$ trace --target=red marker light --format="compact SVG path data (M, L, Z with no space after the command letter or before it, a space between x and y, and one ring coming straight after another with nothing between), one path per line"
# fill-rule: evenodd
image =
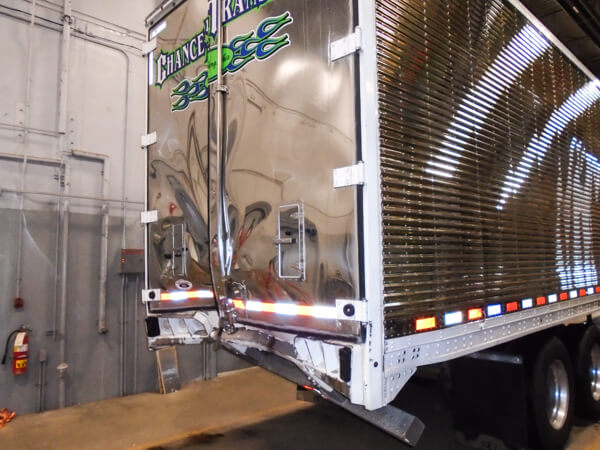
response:
M546 297L542 296L536 298L536 305L539 306L546 304Z
M560 297L559 295L560 300L567 300L569 297L567 292L564 292L560 293Z
M506 311L509 312L513 312L518 310L518 302L511 302L506 304Z

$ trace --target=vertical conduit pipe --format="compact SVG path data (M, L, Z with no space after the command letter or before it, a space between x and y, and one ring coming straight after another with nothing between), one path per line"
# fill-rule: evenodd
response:
M59 125L58 129L59 141L59 147L63 153L66 149L66 118L68 75L68 67L71 30L71 4L69 0L64 0L61 52L61 65L59 95ZM129 97L130 57L123 49L86 35L79 35L81 39L121 52L125 56L127 65L126 86L126 101L124 118L123 146L126 153L127 143L127 130ZM64 406L64 361L65 351L64 332L60 331L54 336L59 336L61 342L60 346L61 360L59 374L59 407ZM61 283L65 288L61 287L61 323L63 322L62 316L66 314L66 270L62 270ZM63 236L68 234L68 223L65 228L63 221L68 216L64 210L69 204L67 200L59 216L59 222L63 223ZM123 223L122 242L125 247L125 216L123 216ZM126 157L124 152L123 176L126 180ZM126 199L125 190L125 185L123 184L122 199ZM144 238L147 242L147 226L144 228ZM63 253L63 267L66 262L67 255ZM144 210L147 210L147 196L144 201L145 205ZM145 108L146 122L148 122L147 107ZM145 158L144 165L147 173L147 158ZM144 282L147 288L148 280L146 275ZM35 23L35 18L32 14L31 21ZM68 181L65 181L65 186L68 187ZM146 105L147 103L147 88L146 90ZM146 268L148 263L146 258L145 263ZM64 321L66 330L66 316ZM57 238L57 250L59 245ZM123 214L124 212L124 201L123 203ZM65 245L63 241L63 252ZM65 167L66 172L70 171ZM145 184L147 181L144 175ZM147 192L147 186L144 191Z
M55 233L56 237L55 242L55 255L54 278L53 312L52 319L52 336L54 341L56 341L58 336L57 329L57 316L59 292L59 277L60 255L60 239L61 217L60 211L61 211L61 197L62 190L60 177L64 186L65 174L65 167L61 166L62 170L59 174L59 179L57 185L57 197L56 206L57 216Z
M66 404L65 379L65 372L68 366L65 361L66 355L66 330L67 296L68 243L69 227L69 200L65 199L61 212L62 235L60 308L59 331L59 364L57 368L59 375L58 386L59 408L64 408ZM71 0L64 0L63 13L63 27L61 43L61 63L59 83L59 117L58 130L60 134L59 139L59 148L63 157L67 149L67 143L66 134L67 126L68 74L70 56L71 18ZM66 169L64 191L69 194L70 188L70 173Z
M126 274L122 274L121 296L120 315L120 339L119 360L120 364L119 383L119 391L121 397L125 395L126 372L125 365L125 305L127 297L126 292L128 288L128 279Z
M103 335L108 331L106 323L106 301L107 283L108 261L109 216L109 203L104 201L102 205L102 217L101 232L100 255L99 289L98 306L98 332ZM78 158L102 162L102 199L108 199L110 194L110 157L107 155L76 150L71 150L71 156Z
M58 327L59 345L59 364L57 368L59 375L59 408L64 408L66 404L65 377L65 372L68 367L66 360L66 327L67 305L67 293L69 234L69 212L70 200L67 198L62 200L62 206L60 214L62 227L61 238L61 264L60 287L60 314ZM70 170L65 168L65 187L64 191L68 194L70 190Z
M147 290L149 288L149 278L148 274L149 268L149 259L147 250L149 234L148 232L149 224L143 224L144 236L144 283L143 288ZM144 171L143 175L144 183L144 212L148 210L148 167L149 147L144 147ZM145 133L149 133L149 87L150 79L148 78L144 87L144 127ZM147 68L146 74L155 69L152 65L154 64L151 54L146 55ZM149 40L149 32L147 29L146 36L146 40Z
M101 42L87 36L78 36L85 40L119 52L124 55L126 63L125 92L124 124L123 139L123 157L122 180L122 193L121 197L122 207L122 229L121 244L122 248L126 248L126 211L125 207L126 201L126 177L127 169L126 165L127 139L129 108L129 95L130 73L130 58L129 54L119 47ZM124 286L122 281L121 292L121 303L125 302L124 293ZM123 366L124 361L122 356L120 359L120 370L121 372L125 370ZM123 392L123 381L121 381L120 392ZM121 340L121 347L125 344ZM124 331L121 338L124 339Z
M38 384L38 399L37 412L42 412L45 408L45 367L47 363L47 353L46 349L40 349L38 356L39 361Z
M129 55L121 50L126 57L127 67L125 92L124 125L123 144L122 167L122 181L121 194L122 206L121 210L122 214L122 225L121 248L126 248L126 215L127 217L126 204L127 160L127 135L128 113L129 91L129 76L130 64ZM121 298L122 305L121 316L121 388L121 396L125 395L126 387L127 372L125 354L126 348L126 344L125 340L126 336L126 332L125 311L127 299L128 279L126 273L121 276L125 278L124 289L122 289Z
M26 65L26 87L24 107L23 138L23 159L21 177L21 191L25 191L26 179L26 170L28 162L28 151L29 137L28 128L30 112L31 94L31 80L33 48L33 36L35 21L37 0L33 0L31 8L31 14L28 33L27 62ZM23 237L25 224L24 215L24 194L20 195L19 212L19 227L17 248L16 279L15 297L21 297L22 273Z
M60 252L61 201L61 186L60 177L64 179L66 171L70 169L67 163L63 160L21 155L23 154L0 153L0 159L18 160L23 161L26 157L30 164L35 164L55 166L61 171L57 185L57 197L59 197L56 204L57 212L55 250L54 283L53 310L52 318L53 318L52 330L53 334L53 339L57 340L57 318L59 282ZM20 195L24 196L25 192L21 190Z
M134 299L135 297L134 310L134 328L133 335L134 333L133 344L133 385L132 389L134 394L137 393L137 375L138 353L138 309L140 304L138 294L140 291L140 279L139 274L135 274L135 292Z
M57 195L56 208L57 215L55 233L55 256L54 279L53 311L52 318L52 337L55 342L58 338L57 327L57 317L59 293L59 277L60 255L60 231L62 223L61 222L61 197L66 181L66 174L67 170L66 163L62 159L59 174L58 175L56 195Z

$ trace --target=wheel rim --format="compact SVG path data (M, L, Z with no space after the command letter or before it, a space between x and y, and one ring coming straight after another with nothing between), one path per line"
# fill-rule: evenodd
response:
M569 403L569 387L567 371L563 362L559 360L555 360L550 365L548 371L548 391L547 414L550 425L557 430L561 429L564 425L567 418ZM598 356L600 357L600 347Z
M590 368L590 387L592 396L595 402L600 400L600 347L598 344L594 344L591 349Z

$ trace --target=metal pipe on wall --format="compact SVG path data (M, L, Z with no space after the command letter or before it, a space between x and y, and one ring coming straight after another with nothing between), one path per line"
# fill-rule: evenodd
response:
M122 206L122 235L121 244L122 248L126 248L126 212L125 205L129 203L134 203L138 204L140 202L133 202L126 200L126 182L127 166L126 162L127 152L127 139L129 108L129 101L130 69L131 63L129 54L119 47L108 44L87 36L83 35L78 37L104 47L110 48L120 53L125 57L126 65L125 90L124 126L123 129L123 149L122 172L122 193L120 202ZM125 301L124 296L123 286L122 284L121 299L122 304ZM121 372L123 369L124 359L121 357ZM123 392L123 386L119 390ZM124 332L121 339L124 339ZM124 346L123 341L120 346Z
M61 218L60 212L61 210L61 203L62 199L61 195L63 192L66 174L64 165L60 174L59 172L59 178L56 192L53 196L57 197L56 207L57 215L55 233L55 255L54 278L53 306L52 315L52 338L55 342L58 336L57 329L57 315L59 291L59 273L60 251L60 240ZM2 191L0 189L0 196L2 195ZM22 195L26 195L23 191Z
M106 300L108 264L109 215L109 204L106 200L110 194L110 159L109 155L80 151L82 150L71 150L71 155L78 158L102 162L102 197L105 201L102 205L102 217L101 232L100 255L99 291L98 302L98 332L104 334L108 331L106 323Z
M150 133L149 126L149 114L148 110L149 100L149 89L146 84L144 91L144 131L146 134ZM144 289L149 289L149 278L148 274L149 270L149 263L148 252L144 249ZM144 175L144 211L148 211L148 177ZM149 147L143 147L144 155L144 174L148 174L148 155ZM145 223L143 226L144 236L144 247L147 247L149 235L149 224ZM153 62L151 54L146 55L147 68L150 69ZM149 40L149 32L147 31L146 39ZM148 79L145 83L149 83Z
M84 21L88 24L96 25L108 30L113 33L120 33L137 40L143 40L143 33L139 32L135 30L102 18L92 16L80 10L74 9L72 11L74 17L78 20ZM50 11L57 12L61 12L62 8L61 3L44 0L37 0L39 6L45 8ZM26 2L30 3L34 0L22 0Z
M58 197L57 206L57 210L56 237L54 279L53 316L52 314L53 322L52 328L53 334L53 338L57 339L57 322L58 288L60 253L60 235L61 215L60 215L62 195L60 191L60 180L61 174L59 173L59 178L57 186L58 192L54 194L45 194ZM63 160L42 157L30 156L25 156L24 154L0 153L0 159L16 160L23 161L26 157L31 164L48 165L57 167L62 170L63 177L70 168L67 162ZM27 194L37 194L33 191L11 190L0 189L0 197L4 191L18 194L23 197Z
M61 221L63 225L62 240L62 260L63 266L61 278L60 320L58 334L60 342L59 387L59 408L64 408L66 396L65 389L65 371L68 366L64 360L66 351L66 304L67 264L68 258L67 254L68 248L68 214L69 200L64 202L61 214ZM70 0L65 0L64 11L63 35L61 49L61 64L59 115L59 148L66 153L66 114L68 79L68 65L71 31ZM126 180L126 169L127 127L129 112L130 56L122 49L83 34L77 37L104 47L110 48L123 54L126 61L125 102L123 141L123 184ZM125 183L123 185L121 202L123 215L122 245L125 246L125 229L126 225L125 214L125 203L140 203L125 200ZM69 192L65 192L64 198L85 198L82 196L71 196ZM97 200L113 201L105 197ZM48 193L39 193L43 195L51 195ZM69 183L65 182L65 188ZM125 364L122 359L121 365Z
M23 191L16 189L12 189L0 188L0 197L4 192L8 193L25 194L64 198L85 200L100 201L104 201L114 203L122 203L123 201L119 199L111 199L113 198L104 199L100 197L78 195L74 194L61 193L57 193L38 191ZM125 200L124 203L134 205L143 205L142 201ZM69 165L65 162L64 165L66 167Z
M65 372L68 367L66 360L66 325L67 303L68 244L69 222L69 199L63 201L63 206L61 210L62 235L61 282L60 302L59 337L59 364L57 368L59 375L58 391L59 403L59 408L64 408L66 404L65 379ZM58 130L60 134L59 141L59 148L64 159L64 153L67 149L67 141L66 137L67 129L68 71L70 58L71 16L71 0L64 0L63 11L63 26L61 44L61 60L59 84L59 117ZM70 190L70 173L66 170L65 179L65 189L67 194Z
M126 292L128 288L128 278L126 274L123 274L121 280L121 293L120 316L120 336L119 359L120 368L119 373L119 390L120 396L125 396L126 386L125 353L125 305L127 297Z
M130 69L131 65L130 56L126 51L116 45L105 42L100 38L96 38L87 35L79 30L75 30L79 33L73 36L98 45L104 47L109 48L120 53L125 57L126 65L125 94L125 99L123 135L123 151L122 184L122 204L131 203L125 200L126 196L126 189L125 189L127 169L126 159L127 149L127 137L129 113L129 99L130 93L129 89L130 81ZM60 125L63 119L59 119L59 129L58 133L59 137L63 137L66 132L66 116L64 119L65 127L63 130ZM123 218L122 245L125 248L125 210L123 205ZM63 14L64 17L68 17L70 21L72 20L70 14L71 10L69 1L69 15ZM65 25L63 22L63 42L65 34ZM57 31L54 27L45 26L44 27ZM61 69L61 84L64 78L62 76L63 72ZM35 17L31 17L31 22L35 22ZM70 38L70 23L69 24L69 40ZM10 17L15 17L9 14L4 14ZM61 103L63 98L61 95L60 101ZM65 0L65 5L67 4L67 0ZM59 110L62 108L59 105ZM66 102L64 105L66 109Z
M138 296L140 291L140 279L139 274L135 274L135 292L134 296L135 300L134 307L134 328L133 335L134 333L133 344L133 379L132 384L133 394L137 393L137 375L138 353L138 309L141 302Z
M17 131L21 131L25 133L32 134L37 134L47 136L56 137L60 134L55 131L41 129L33 127L28 126L24 126L2 122L0 122L0 129L4 129Z
M24 117L23 121L25 130L23 134L23 159L21 177L21 189L25 191L26 177L26 171L28 160L28 144L29 138L27 128L29 122L30 110L32 60L33 48L33 36L36 13L36 0L34 0L31 9L31 19L29 24L26 71L26 80L25 99L23 111ZM17 250L16 275L15 298L21 297L22 271L22 258L23 236L25 223L24 214L24 196L21 195L19 205L19 224Z
M65 377L65 372L68 367L66 360L66 326L67 304L67 285L68 263L69 212L70 200L66 199L62 201L62 207L60 211L60 221L62 225L61 242L61 264L60 287L60 313L58 330L59 346L59 363L57 367L59 374L59 408L64 408L66 404ZM65 170L65 189L68 193L70 180L70 169Z
M45 386L46 380L45 373L45 369L47 362L47 353L46 349L40 349L38 356L39 363L38 374L38 397L37 412L42 412L45 408Z
M66 164L64 161L57 159L41 157L31 156L27 156L22 154L10 153L6 153L0 152L0 159L6 159L13 160L22 161L26 158L30 163L37 163L41 165L49 165L54 166L61 167Z
M71 1L64 0L63 9L63 21L62 28L38 21L33 16L30 21L42 27L57 31L62 31L61 48L61 60L59 84L59 119L58 128L59 148L62 154L68 151L66 136L66 120L68 85L68 69L70 42L71 35L84 40L122 53L126 59L125 100L123 138L123 188L120 202L122 206L123 217L122 236L122 245L125 246L126 230L126 223L125 204L139 204L140 202L126 200L126 176L127 172L126 161L127 139L127 126L129 114L130 56L126 51L116 45L112 45L102 38L97 38L86 34L85 30L72 29ZM58 337L60 342L59 353L60 362L57 368L59 375L59 408L64 407L66 402L65 387L65 372L68 366L65 361L66 355L67 270L68 254L68 213L70 202L66 199L60 209L59 219L62 226L61 240L62 258L60 296L60 315L58 331ZM65 191L58 194L59 198L90 198L82 196L71 195L69 191L69 176L66 174ZM20 193L27 193L45 195L55 195L50 193L30 192L23 188ZM17 16L3 12L1 14L21 20L23 19ZM118 200L102 198L97 200L106 202ZM125 362L121 361L121 370ZM67 173L71 172L66 169Z

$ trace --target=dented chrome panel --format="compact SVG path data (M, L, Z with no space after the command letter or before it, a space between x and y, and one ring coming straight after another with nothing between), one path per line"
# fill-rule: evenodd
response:
M211 288L211 281L208 263L208 224L207 199L208 177L207 131L208 108L206 103L198 103L184 111L171 112L172 89L186 77L193 77L205 67L204 61L200 60L165 81L161 86L149 86L149 129L157 133L157 143L148 148L148 197L149 209L158 211L159 220L149 226L148 252L149 256L149 287L169 291ZM166 28L157 35L157 49L149 57L155 60L161 51L169 51L178 46L197 33L198 17L205 17L208 13L206 1L189 1L180 6L166 18ZM212 299L190 299L176 302L156 302L149 304L152 311L215 306Z
M234 19L224 12L223 54L224 76L220 88L214 80L202 99L192 99L193 82L217 60L200 58L175 74L162 66L175 61L158 54L173 52L179 45L196 54L200 44L189 42L204 27L203 18L210 16L214 2L189 0L166 17L166 28L158 34L154 60L154 83L163 83L149 88L150 129L157 132L158 141L149 151L149 208L158 210L159 221L149 226L150 287L169 291L210 286L212 269L223 315L228 298L311 306L336 306L336 299L360 300L355 186L334 189L333 169L355 164L357 151L355 105L354 55L330 62L330 43L354 32L351 0L339 0L315 3L286 0L259 2L260 6ZM356 337L360 333L359 321L328 319L251 311L235 310L235 321L260 323L285 329ZM152 303L152 309L212 306L209 301L186 300L176 304ZM218 115L218 96L224 96L222 119ZM227 238L219 237L219 226ZM213 22L206 28L215 31ZM212 193L210 208L207 197Z
M287 34L291 44L267 60L248 65L241 71L224 77L228 92L225 105L226 195L230 220L234 259L228 271L230 282L242 285L241 293L244 298L276 302L293 302L297 304L334 306L337 298L359 299L358 277L355 188L333 189L333 169L355 163L356 154L353 56L331 63L329 57L329 43L353 32L351 1L306 2L275 0L264 7L229 24L226 29L226 38L244 33L269 17L281 17L287 13L292 20L278 35ZM238 312L238 320L264 321L281 327L354 335L358 333L359 324L355 322L256 313L247 310Z

